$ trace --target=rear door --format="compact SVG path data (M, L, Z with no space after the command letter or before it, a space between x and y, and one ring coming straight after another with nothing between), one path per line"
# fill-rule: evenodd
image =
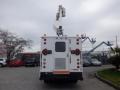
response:
M63 74L68 73L69 69L69 55L68 46L69 48L68 44L68 40L62 39L64 40L56 40L55 43L54 56L54 73L59 74Z

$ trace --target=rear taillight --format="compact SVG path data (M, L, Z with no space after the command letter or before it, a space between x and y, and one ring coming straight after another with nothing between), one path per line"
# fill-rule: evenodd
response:
M76 49L75 52L76 55L79 55L80 54L80 50L78 49Z
M43 68L46 68L46 61L44 61L43 64Z
M77 68L80 68L80 59L77 59Z
M46 44L47 39L45 37L44 40L44 44Z
M42 53L44 54L42 55L52 54L52 50L43 49Z
M80 60L81 59L77 59L78 63Z
M76 39L76 41L79 41L79 39Z
M46 39L43 40L46 41Z
M43 68L46 68L46 66L43 66Z
M42 55L47 55L48 54L48 50L47 49L43 49L42 53L44 54Z
M80 50L78 49L74 49L76 50L71 50L71 54L74 54L79 55L80 54Z
M75 54L75 50L71 50L71 54Z
M46 42L43 43L46 44Z
M78 65L81 63L77 62L77 66Z
M78 45L79 45L79 42L75 43Z
M77 68L80 68L80 66L77 66Z

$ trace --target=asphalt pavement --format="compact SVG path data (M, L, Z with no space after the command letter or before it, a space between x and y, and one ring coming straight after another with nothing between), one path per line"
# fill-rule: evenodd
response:
M96 79L94 74L96 71L97 70L104 68L108 68L112 66L107 65L107 66L105 65L101 67L85 67L84 70L84 80L82 81L78 81L78 83L76 84L58 83L60 84L44 84L44 82L39 80L39 67L17 67L13 68L15 67L10 68L8 67L0 68L0 90L115 90L114 88L102 82L97 79Z

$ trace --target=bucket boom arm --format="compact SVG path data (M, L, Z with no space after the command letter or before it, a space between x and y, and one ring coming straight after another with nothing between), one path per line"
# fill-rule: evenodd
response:
M56 21L55 26L56 34L59 36L63 36L63 31L62 22L62 18L65 17L65 9L66 8L62 7L62 5L59 5L59 7L58 11L56 15Z

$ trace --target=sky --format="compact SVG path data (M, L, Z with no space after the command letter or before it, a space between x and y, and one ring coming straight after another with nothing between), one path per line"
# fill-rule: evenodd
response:
M76 36L76 34L80 34L78 35L85 34L91 38L96 38L96 45L103 41L110 41L115 44L115 36L119 37L118 38L118 44L120 44L120 0L0 0L0 28L4 30L7 30L20 36L26 39L30 39L34 41L32 48L30 49L26 49L26 51L39 51L40 49L40 37L44 35L45 34L47 34L47 36L56 36L56 33L53 27L55 22L56 13L58 9L58 7L61 3L66 10L66 16L63 20L64 34L70 36ZM89 48L87 46L91 47L91 45L87 40L83 45L84 50Z

